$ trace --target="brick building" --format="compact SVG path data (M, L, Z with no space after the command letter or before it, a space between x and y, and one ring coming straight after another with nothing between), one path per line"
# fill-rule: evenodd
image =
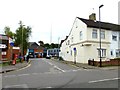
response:
M10 45L10 38L6 35L0 34L0 60L3 60L1 61L6 60L12 60L13 58L13 54L19 54L20 50L20 48L18 47L14 47Z

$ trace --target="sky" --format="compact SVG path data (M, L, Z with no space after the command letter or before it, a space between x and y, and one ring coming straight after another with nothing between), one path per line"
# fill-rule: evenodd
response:
M99 20L99 6L102 4L105 6L101 8L101 21L106 22L115 23L113 24L118 24L118 3L120 0L0 0L0 34L4 32L4 30L3 32L5 26L9 26L12 32L15 32L16 30L19 26L19 24L18 24L20 20L22 21L24 25L29 26L32 28L32 34L29 41L32 42L37 42L41 40L42 41L45 43L51 43L49 42L56 43L60 43L60 40L65 39L65 38L69 33L72 27L74 21L76 17L78 17L88 19L90 14L94 12L95 14L96 12L96 19Z

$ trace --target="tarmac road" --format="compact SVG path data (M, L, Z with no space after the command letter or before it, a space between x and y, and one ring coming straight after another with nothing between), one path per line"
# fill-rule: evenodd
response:
M118 81L119 79L118 74L118 70L110 70L92 69L86 69L74 67L69 65L54 61L53 61L49 59L39 58L41 59L31 59L31 64L28 66L24 68L19 70L6 73L2 74L2 88L34 88L38 89L49 88L118 88Z

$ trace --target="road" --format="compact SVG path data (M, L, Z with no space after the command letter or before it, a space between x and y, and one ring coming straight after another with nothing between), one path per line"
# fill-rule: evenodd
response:
M48 59L41 58L39 59L31 59L31 64L25 68L19 70L6 73L2 75L2 87L5 88L36 88L39 90L39 89L48 88L118 88L118 80L119 82L118 74L118 70L110 70L92 69L87 69L79 68L72 66L68 65L58 62Z

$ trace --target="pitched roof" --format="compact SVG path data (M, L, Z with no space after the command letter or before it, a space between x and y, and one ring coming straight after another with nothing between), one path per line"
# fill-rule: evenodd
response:
M115 31L120 31L120 25L115 24L111 23L104 22L100 22L101 26L101 29L103 29ZM85 23L85 25L86 23L88 27L100 28L99 27L99 21L97 21L86 19L81 18L77 17L79 19Z
M67 37L63 40L61 40L60 45L61 46L64 41L67 40L68 36L65 36Z
M39 45L35 42L29 42L29 47L27 48L32 49L38 49Z

